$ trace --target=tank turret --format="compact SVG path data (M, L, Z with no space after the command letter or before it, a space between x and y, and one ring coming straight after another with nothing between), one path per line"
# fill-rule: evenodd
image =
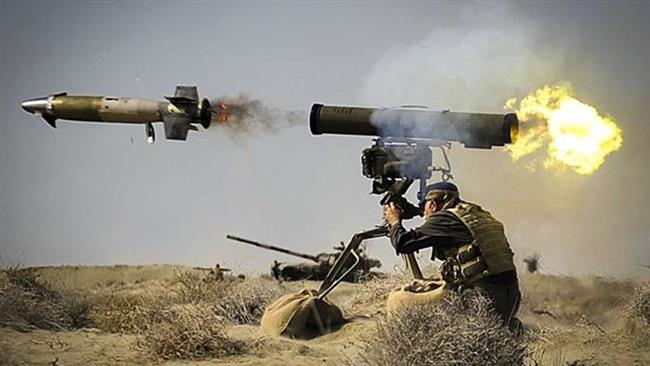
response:
M274 261L271 268L271 273L273 277L279 280L291 281L304 280L323 280L336 261L341 252L341 248L335 247L337 251L333 253L320 253L315 255L299 252L276 246L232 235L227 235L226 238L232 240L289 255L306 259L312 262L294 263L287 263ZM381 267L381 262L376 259L369 258L361 249L358 254L361 260L358 269L350 273L344 280L351 282L357 282L370 272L371 269Z

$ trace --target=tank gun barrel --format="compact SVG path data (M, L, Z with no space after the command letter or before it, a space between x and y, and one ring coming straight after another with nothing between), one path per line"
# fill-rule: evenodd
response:
M303 258L319 263L319 260L317 256L311 255L290 250L272 245L266 244L260 242L247 239L232 235L227 235L226 238L232 240L244 243L258 247L279 252L290 255Z

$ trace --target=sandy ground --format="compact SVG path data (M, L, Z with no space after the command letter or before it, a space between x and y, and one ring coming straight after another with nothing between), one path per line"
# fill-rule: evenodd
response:
M639 338L640 331L624 317L623 306L630 292L640 280L613 281L595 277L581 278L526 274L522 276L521 283L524 299L519 315L528 330L536 335L536 341L531 346L533 360L545 365L650 365L650 341ZM22 332L0 327L0 353L4 354L0 361L10 364L48 365L114 365L147 363L134 348L138 335L105 333L95 329L56 332L40 330ZM382 306L378 303L355 309L356 319L335 332L309 341L303 341L261 335L255 325L239 325L227 327L228 335L249 344L249 351L243 355L197 362L191 361L176 361L163 363L167 365L187 364L210 365L341 365L358 350L358 340L376 326L372 314ZM178 271L192 269L176 266L142 266L136 267L113 266L109 267L52 267L39 269L42 278L61 290L91 293L101 291L137 293L145 291L166 291L165 284ZM350 309L355 296L364 285L344 283L330 295L330 299L344 309ZM297 288L318 286L317 282L302 282L288 285Z

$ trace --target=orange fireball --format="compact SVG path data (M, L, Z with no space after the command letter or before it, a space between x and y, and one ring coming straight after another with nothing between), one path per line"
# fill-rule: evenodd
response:
M532 160L528 165L532 170L538 165L536 159L540 156L534 152L543 152L544 156L542 165L546 169L559 171L568 168L579 174L590 175L601 166L607 156L621 147L623 139L621 130L612 117L603 115L594 107L575 98L569 86L561 85L558 86L546 86L530 94L521 100L518 105L515 98L507 100L505 108L515 110L520 121L519 135L516 143L506 147L514 161L530 155Z

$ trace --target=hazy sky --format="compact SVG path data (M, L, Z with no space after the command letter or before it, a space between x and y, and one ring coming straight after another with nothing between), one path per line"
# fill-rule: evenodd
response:
M6 263L51 264L176 263L194 265L222 264L247 272L266 272L271 260L291 258L226 241L224 235L232 233L310 252L326 251L355 232L380 222L379 198L368 194L371 184L360 175L359 152L371 142L367 137L311 136L306 124L271 134L235 140L223 129L191 133L186 143L164 141L161 124L156 126L160 140L153 146L146 145L143 127L60 122L56 130L20 109L20 101L61 91L77 94L138 96L155 99L172 94L176 84L195 84L206 97L245 92L277 108L307 110L313 102L378 105L422 104L455 110L500 112L508 97L521 97L535 88L560 81L570 81L579 97L614 117L624 131L624 145L592 176L527 171L500 149L465 151L456 144L452 150L454 172L464 198L483 204L505 223L518 262L534 252L541 254L543 270L554 273L592 273L629 276L645 272L637 263L650 263L650 123L647 111L650 100L650 2L505 3L381 2L309 2L19 2L0 2L0 260ZM383 260L386 270L398 262L386 239L373 241L369 252Z

